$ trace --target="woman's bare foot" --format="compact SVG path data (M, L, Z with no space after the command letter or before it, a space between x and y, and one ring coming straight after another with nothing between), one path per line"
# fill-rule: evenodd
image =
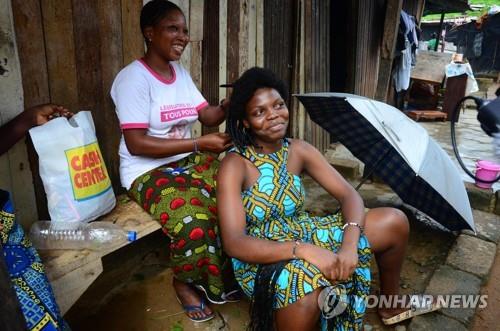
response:
M181 306L190 306L194 307L201 306L202 299L195 289L190 285L178 280L175 277L173 280L173 287L176 293L177 297L181 302ZM213 311L209 307L205 305L202 310L186 310L186 315L190 318L196 320L202 320L207 318L213 315Z

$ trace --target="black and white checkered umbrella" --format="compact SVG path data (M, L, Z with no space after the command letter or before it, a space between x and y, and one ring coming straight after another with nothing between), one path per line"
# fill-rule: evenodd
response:
M424 128L410 119L397 109L384 103L355 95L338 93L312 93L295 95L305 107L312 120L318 124L344 145L375 174L393 189L403 201L424 213L450 230L475 229L469 201L463 182L457 168L446 153L428 134Z

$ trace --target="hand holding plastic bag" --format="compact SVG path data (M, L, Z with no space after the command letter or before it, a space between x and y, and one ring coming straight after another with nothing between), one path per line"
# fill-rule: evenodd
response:
M42 179L47 197L49 211L52 221L63 222L91 221L113 209L116 202L111 183L97 140L93 120L89 111L81 111L68 120L63 117L54 119L41 126L33 128L29 131L39 158L40 175Z

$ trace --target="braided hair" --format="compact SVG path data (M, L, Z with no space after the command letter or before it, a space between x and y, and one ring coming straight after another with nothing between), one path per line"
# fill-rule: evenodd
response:
M144 29L147 27L152 27L159 23L163 19L172 11L178 11L184 15L181 9L175 4L167 0L152 0L143 6L140 16L140 27L144 37L147 42L147 38L144 35Z
M255 144L252 134L243 126L243 121L246 117L246 106L257 90L261 88L271 88L276 90L284 100L287 95L287 90L283 81L276 77L272 70L256 67L254 67L244 72L239 79L231 85L233 89L228 110L228 117L226 121L226 128L234 143L239 150ZM275 292L276 282L284 267L288 261L281 261L271 264L259 265L256 275L252 300L250 307L250 322L248 326L248 331L270 331L274 329L274 312Z
M284 100L288 94L284 82L275 75L271 70L258 67L254 67L244 72L232 85L233 89L228 110L228 117L226 121L227 130L237 148L241 149L251 145L255 145L253 138L250 132L244 127L243 122L246 116L246 105L254 95L255 91L261 88L271 88L276 90Z

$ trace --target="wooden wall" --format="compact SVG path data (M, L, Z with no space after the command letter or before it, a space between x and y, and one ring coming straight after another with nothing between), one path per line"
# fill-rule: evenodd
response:
M304 64L304 92L319 92L330 91L330 32L330 10L331 2L328 0L307 0L303 2L303 9L304 39L303 46L305 51L304 56L301 60ZM297 123L304 126L304 139L319 149L320 152L325 152L330 143L330 138L328 133L318 125L310 120L309 116L305 116L305 123Z
M114 78L121 68L144 54L144 45L139 26L140 9L147 0L110 0L106 1L88 0L84 1L72 0L12 0L12 7L17 44L20 58L25 107L48 102L62 104L74 112L91 109L96 127L98 140L116 193L123 192L120 184L118 170L119 166L118 147L120 136L119 126L109 91ZM173 0L183 11L189 24L190 42L181 59L183 66L190 71L194 81L210 103L214 104L227 95L227 90L218 86L223 83L234 81L243 71L252 66L263 65L263 0ZM37 157L32 147L29 151L39 218L48 219L45 194L38 173ZM198 123L194 129L194 134L199 135L210 130ZM224 130L223 124L218 130Z
M12 4L22 75L25 107L48 102L62 104L74 112L91 109L100 146L115 188L119 190L118 161L117 151L120 135L118 123L109 91L114 77L122 67L143 54L143 43L139 27L139 13L143 0L110 0L106 1L88 0L84 1L72 0L13 0ZM48 217L43 187L39 178L35 152L30 148L31 165L34 177L39 219Z
M281 57L276 57L272 51L268 54L269 49L265 48L266 64L281 74L281 78L287 81L291 93L318 92L330 91L330 40L330 0L296 0L294 1L281 1L283 5L288 6L293 12L280 11L285 17L275 18L268 25L277 27L284 32L292 34L292 38L284 43L276 43L280 38L277 34L274 39L269 38L269 43L275 43L273 46L276 50L286 45L289 45L280 52ZM323 153L330 144L330 138L328 133L318 125L311 121L303 106L295 98L291 98L289 103L290 115L290 136L306 140ZM270 14L266 14L264 20L271 20Z
M358 0L357 21L356 65L354 79L354 94L365 96L374 99L377 86L379 69L380 53L380 47L383 33L384 1L376 0L368 1Z

